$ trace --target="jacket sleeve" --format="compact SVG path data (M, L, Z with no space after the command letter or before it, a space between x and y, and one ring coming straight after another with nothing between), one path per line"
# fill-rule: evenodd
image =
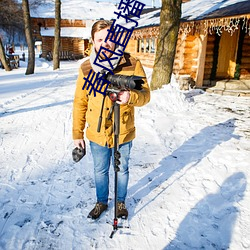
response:
M142 84L142 90L138 90L134 89L130 91L130 98L128 104L128 105L140 107L146 104L150 101L150 89L148 85L146 75L142 66L141 62L138 60L137 60L135 69L134 74L134 75L143 77L144 84Z
M84 133L83 131L85 127L86 119L86 114L88 106L88 96L86 91L86 87L84 90L82 88L84 84L83 74L81 69L80 67L76 84L76 88L75 93L73 104L73 125L72 132L73 140L78 139L83 139L84 137Z

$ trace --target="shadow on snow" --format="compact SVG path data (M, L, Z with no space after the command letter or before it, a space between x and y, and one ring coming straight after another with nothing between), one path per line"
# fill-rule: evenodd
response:
M149 173L140 180L134 185L129 188L128 192L130 197L133 197L134 200L139 200L143 197L148 195L162 184L168 180L172 175L177 172L189 165L189 166L185 172L191 168L197 166L201 160L207 156L214 148L222 143L227 141L233 138L239 139L239 136L235 136L233 133L235 128L235 119L230 119L226 121L212 126L210 126L205 128L185 142L177 149L170 155L161 160L159 167L155 169ZM139 210L135 213L138 213L144 207L149 203L155 199L169 187L174 182L170 183L163 189L152 199Z
M53 107L63 105L70 103L74 102L72 101L74 100L68 100L64 101L58 102L47 104L41 105L34 107L26 108L22 108L17 110L11 111L6 111L2 113L0 113L0 117L6 117L6 116L18 114L27 112L32 111L40 110L41 109Z
M229 249L232 233L239 210L234 204L243 199L247 183L246 176L241 171L232 175L226 179L220 188L217 193L208 195L193 208L189 212L181 223L177 231L176 236L163 250L197 249Z

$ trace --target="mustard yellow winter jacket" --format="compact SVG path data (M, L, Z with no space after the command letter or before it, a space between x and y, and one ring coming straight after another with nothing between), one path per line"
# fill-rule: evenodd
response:
M83 88L85 82L84 77L87 77L91 67L89 60L88 61L83 62L79 70L79 73L76 85L75 95L73 105L73 140L84 138L84 129L87 122L86 136L89 140L103 146L114 147L114 143L113 124L114 114L112 114L112 118L111 120L107 118L113 103L107 96L105 99L100 132L98 134L97 129L103 98L103 94L96 92L96 97L93 90L89 96L90 88L87 91L87 87ZM135 106L139 107L148 103L150 99L150 90L147 81L146 76L140 61L125 53L116 69L112 72L116 74L127 75L134 75L143 77L144 84L142 86L142 90L130 90L130 98L127 104L123 105L120 105L120 127L119 144L131 141L135 138L134 109Z

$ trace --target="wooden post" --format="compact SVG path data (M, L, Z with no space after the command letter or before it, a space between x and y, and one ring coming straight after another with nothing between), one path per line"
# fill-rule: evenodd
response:
M151 53L152 39L151 37L149 40L149 51L147 52Z
M146 54L146 42L147 42L145 37L144 39L143 37L144 50L144 54Z
M207 35L205 36L204 34L200 34L199 37L199 47L198 62L196 76L195 82L197 87L202 87L203 85L204 72L205 64L206 55L207 41Z

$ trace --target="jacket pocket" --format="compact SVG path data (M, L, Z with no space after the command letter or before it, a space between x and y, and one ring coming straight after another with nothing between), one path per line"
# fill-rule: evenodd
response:
M134 109L131 107L125 107L121 109L121 114L120 119L121 117L120 124L120 133L123 134L128 132L134 129Z

